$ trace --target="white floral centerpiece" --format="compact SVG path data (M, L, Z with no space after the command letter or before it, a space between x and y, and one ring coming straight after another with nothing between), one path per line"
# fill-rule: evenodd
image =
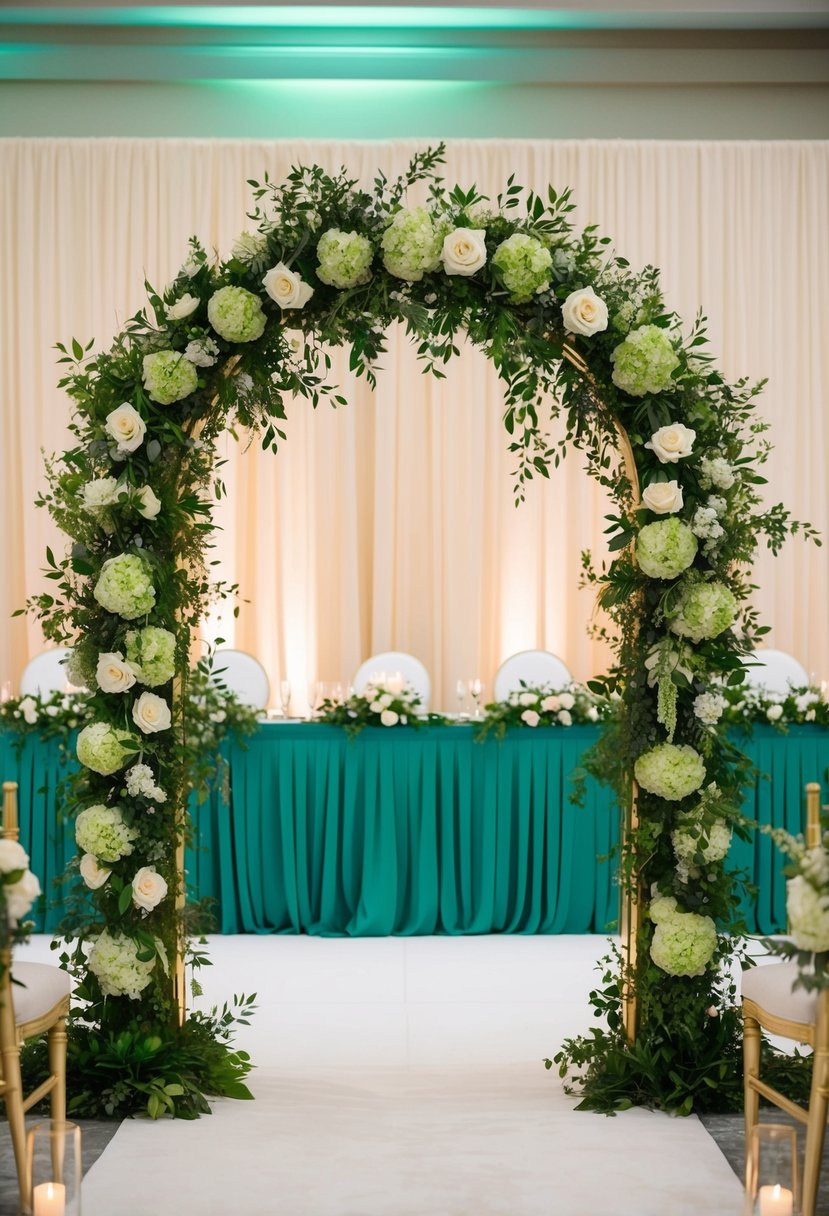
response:
M574 725L594 724L606 720L612 712L612 703L607 699L596 695L580 684L572 683L560 690L548 685L532 685L520 680L520 686L512 691L504 701L488 703L478 733L482 738L491 733L502 739L508 729L535 729L543 727L569 728Z
M351 735L355 735L368 726L386 728L422 726L425 721L440 722L444 720L440 715L425 715L421 697L413 688L402 680L392 678L371 680L360 693L353 692L342 701L324 700L318 711L317 721L341 726Z

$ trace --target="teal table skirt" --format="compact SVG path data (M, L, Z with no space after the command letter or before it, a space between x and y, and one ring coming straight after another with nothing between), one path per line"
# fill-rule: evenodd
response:
M597 727L513 731L502 741L475 742L470 726L365 731L351 740L341 730L315 723L265 724L245 745L226 748L227 775L201 807L192 806L195 835L186 860L191 897L213 899L219 931L342 935L606 932L616 919L618 902L612 864L604 860L618 837L618 817L609 791L588 778L583 807L571 804L572 779ZM48 897L37 928L51 931L60 920L60 874L74 851L73 826L62 821L57 790L68 764L56 743L28 735L19 756L10 733L0 733L0 776L20 783L21 835ZM829 731L804 725L784 734L764 726L738 741L761 771L743 809L760 822L799 831L803 822L803 787L808 780L822 780L829 765ZM785 888L780 857L768 837L758 833L750 843L735 841L729 864L748 873L759 893L744 909L750 932L775 933L785 926Z

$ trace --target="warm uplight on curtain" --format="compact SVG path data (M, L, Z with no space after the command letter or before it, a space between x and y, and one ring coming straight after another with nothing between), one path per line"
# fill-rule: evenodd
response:
M337 353L333 372L350 404L335 411L295 402L290 412L287 443L277 457L228 439L225 478L231 495L218 510L220 576L241 586L241 613L217 609L206 630L260 656L274 682L289 677L300 700L312 678L345 682L368 653L392 647L415 652L431 670L437 706L452 707L456 679L480 676L489 687L498 662L515 650L540 646L560 653L580 679L604 667L608 654L586 635L593 595L577 589L583 548L601 554L604 502L574 451L550 481L534 483L522 508L513 504L498 382L484 358L472 350L450 367L446 381L425 379L404 336L393 331L375 395L348 373L346 357ZM291 143L99 140L0 140L0 325L5 341L0 367L3 570L0 679L17 680L26 659L43 645L36 626L8 615L40 586L45 545L61 543L47 517L31 505L43 483L40 450L64 447L68 403L55 387L54 340L95 336L101 346L143 301L143 277L162 287L182 263L190 234L226 252L245 222L249 177L280 177L298 160L348 169L369 186L378 168L393 176L403 168L417 144ZM573 186L578 224L598 223L631 262L661 265L668 299L688 320L704 305L716 354L728 376L770 377L761 408L774 427L768 496L829 532L826 483L829 271L829 145L823 143L468 142L450 144L445 177L496 193L511 172L528 187ZM763 553L755 570L760 611L773 628L770 643L796 654L817 678L829 678L828 573L824 552L794 540L776 562Z

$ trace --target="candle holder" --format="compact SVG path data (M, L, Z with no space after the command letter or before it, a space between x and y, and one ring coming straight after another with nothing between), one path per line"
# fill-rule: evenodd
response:
M752 1131L747 1154L745 1216L797 1216L800 1210L800 1203L796 1130L791 1126L772 1123L757 1123Z
M44 1121L33 1126L27 1133L27 1206L24 1210L31 1216L81 1216L81 1184L82 1176L81 1131L76 1124L68 1122Z

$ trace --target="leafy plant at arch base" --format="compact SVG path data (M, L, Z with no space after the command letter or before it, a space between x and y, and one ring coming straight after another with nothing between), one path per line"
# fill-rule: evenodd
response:
M48 559L55 592L29 601L51 639L75 647L73 680L94 690L72 798L88 896L63 927L75 943L71 960L88 1004L72 1030L82 1075L103 1055L127 1076L143 1052L142 1086L118 1094L117 1113L146 1106L148 1084L157 1098L150 1113L193 1114L206 1107L199 1095L236 1092L248 1064L223 1038L233 1013L210 1022L193 1013L179 1029L169 974L182 926L175 859L188 783L187 727L172 678L186 685L190 637L213 597L229 589L211 583L211 499L224 495L215 443L232 426L258 433L263 448L278 449L289 400L345 402L325 381L328 346L349 345L352 369L374 383L391 323L403 323L427 371L440 377L462 331L489 356L504 386L504 421L515 463L516 501L573 446L615 501L609 567L586 573L598 590L618 660L597 691L619 694L619 717L600 744L592 766L611 772L622 804L637 773L640 824L624 845L622 882L639 882L663 915L643 923L635 976L641 1014L637 1047L627 1049L618 1019L619 967L593 1001L607 1023L591 1037L566 1044L561 1063L582 1072L586 1102L600 1110L639 1101L684 1110L732 1093L740 1026L722 972L738 922L736 885L714 843L735 823L746 765L717 728L720 683L739 680L742 657L764 632L749 604L749 566L760 535L776 550L789 532L814 533L779 505L763 510L757 489L768 446L754 409L757 387L726 384L706 352L702 317L686 333L665 306L655 269L634 273L591 228L575 233L569 192L527 195L512 179L494 202L439 180L442 147L419 154L397 182L378 176L370 190L318 167L294 169L284 183L254 182L253 231L241 234L228 261L212 263L195 239L176 279L160 296L148 286L150 310L137 313L106 352L60 347L74 407L74 447L51 465L45 504L73 544L65 557ZM639 504L617 458L617 424L628 433L643 497ZM166 1047L187 1057L186 1096L158 1060ZM566 421L564 440L553 444L546 424L557 413ZM565 343L587 363L589 376L562 355ZM212 1043L210 1068L187 1048Z

